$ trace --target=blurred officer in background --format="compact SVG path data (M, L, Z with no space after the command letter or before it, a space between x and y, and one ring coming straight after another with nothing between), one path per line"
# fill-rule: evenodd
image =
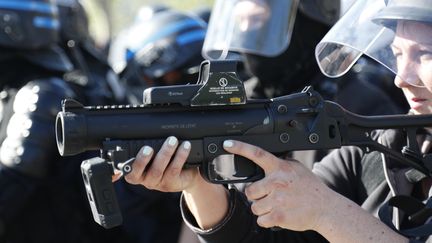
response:
M153 86L183 84L196 82L198 78L199 65L203 60L201 53L203 43L206 31L207 25L203 20L193 15L174 10L168 10L159 13L149 20L133 25L129 30L127 36L125 59L127 64L123 71L120 73L121 79L128 89L136 98L136 102L142 103L142 93L145 88Z
M363 115L378 115L402 113L406 110L407 105L401 91L392 85L393 75L384 68L365 58L361 59L348 74L339 79L331 79L324 76L316 63L314 56L314 48L329 29L350 6L354 0L312 0L290 1L240 0L232 1L216 0L210 21L203 49L203 56L210 59L229 59L234 58L243 61L246 68L253 77L245 83L246 91L251 98L271 98L301 91L305 86L310 85L322 95L324 99L335 101L340 104L349 111ZM313 162L318 161L328 152L324 151L294 151L293 157L304 162L311 168Z
M82 79L74 78L66 80L62 78L80 68L75 62L71 62L66 53L60 46L60 32L63 27L59 18L58 6L52 0L26 0L18 1L0 0L0 77L1 93L0 111L0 242L107 242L127 242L119 229L107 230L94 223L86 197L80 169L80 162L89 157L89 154L62 158L56 149L54 121L57 113L61 108L61 100L65 98L73 98L85 104L106 104L116 102L108 89L99 89L106 84L91 83L86 75ZM65 33L72 33L69 27Z
M90 35L89 30L89 23L87 13L83 5L79 0L55 0L59 9L59 13L61 26L60 33L60 42L67 55L74 65L74 70L65 74L64 79L69 82L80 83L90 88L91 92L96 92L98 93L88 95L88 99L92 99L95 96L97 100L104 96L107 101L102 103L119 103L123 104L127 102L125 95L125 88L120 83L117 75L111 68L103 51L97 48L94 41ZM86 103L96 103L91 100Z

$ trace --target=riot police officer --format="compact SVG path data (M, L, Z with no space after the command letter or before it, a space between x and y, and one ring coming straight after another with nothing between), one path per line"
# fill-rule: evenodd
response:
M2 242L113 242L124 237L119 230L106 231L93 222L82 181L79 166L83 159L88 158L89 154L65 158L60 157L56 149L54 124L56 114L61 108L61 101L65 98L73 98L87 104L106 104L114 96L106 89L102 91L86 82L80 82L76 79L65 80L62 76L75 70L76 66L60 46L60 36L61 24L58 7L52 0L26 0L24 1L0 1L0 60L1 98L0 143L0 238Z
M296 161L280 159L260 148L238 141L224 141L224 147L227 152L243 156L253 161L264 169L266 177L249 185L243 195L232 187L228 192L223 186L206 183L195 170L184 170L176 174L174 170L182 167L192 145L187 140L180 144L176 138L170 137L159 153L169 157L156 156L151 163L165 165L158 169L171 176L151 179L142 173L153 154L153 150L147 146L134 163L133 172L126 177L130 182L151 186L158 182L156 189L167 191L183 191L182 209L184 218L200 236L204 242L399 242L430 242L432 233L431 226L431 173L430 169L431 141L430 126L413 132L395 129L377 131L374 137L379 143L396 151L416 147L418 162L427 169L420 173L417 166L404 164L392 157L378 152L368 153L356 147L348 147L335 151L315 165L312 172ZM430 71L432 63L432 0L358 0L341 20L333 27L316 48L317 59L321 69L327 76L336 77L342 75L364 54L384 65L395 74L394 84L402 90L409 104L410 112L407 116L430 117L432 110L432 76ZM277 226L287 229L275 231L269 228ZM176 164L169 166L169 161Z
M71 82L80 83L90 87L91 92L96 92L98 93L86 95L88 100L93 98L99 99L105 96L104 100L91 100L85 103L90 103L95 104L99 103L108 104L120 103L122 104L127 103L125 88L120 84L118 76L112 69L108 62L107 58L102 50L96 47L95 42L89 32L89 22L86 10L83 5L79 0L57 0L56 2L59 9L59 14L61 26L60 33L60 44L75 67L72 71L66 73L63 77L66 81Z

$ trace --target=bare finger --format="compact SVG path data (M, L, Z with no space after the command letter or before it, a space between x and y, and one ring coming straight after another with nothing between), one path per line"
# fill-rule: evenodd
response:
M251 208L252 212L256 215L259 216L270 213L272 211L274 202L270 198L269 196L268 196L261 199L252 202Z
M269 192L266 178L261 179L247 186L245 190L245 195L247 196L248 200L255 200L260 199L266 196Z
M137 155L135 160L132 164L132 171L128 174L125 177L126 181L132 184L138 184L141 182L144 171L147 166L152 158L153 150L152 148L148 146L144 146Z
M276 209L274 209L269 212L270 213L264 214L262 215L257 218L257 224L261 226L262 227L267 228L281 226L285 220L284 218L285 216L283 213Z
M159 184L162 179L164 172L171 160L176 150L178 143L177 137L171 136L166 139L166 140L160 150L156 155L146 173L144 180L145 185L150 189L152 189Z
M166 172L168 174L171 176L179 176L184 165L185 164L190 152L191 147L191 143L188 141L184 141L181 145L177 151Z

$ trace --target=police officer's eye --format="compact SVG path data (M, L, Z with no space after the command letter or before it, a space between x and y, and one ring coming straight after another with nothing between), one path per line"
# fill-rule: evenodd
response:
M402 52L396 45L392 44L391 47L391 49L393 53L396 58L400 57L402 54Z
M418 54L420 59L423 60L432 60L432 50L420 50Z
M402 57L403 53L401 51L397 50L394 50L393 48L393 53L396 58L397 59L401 57Z

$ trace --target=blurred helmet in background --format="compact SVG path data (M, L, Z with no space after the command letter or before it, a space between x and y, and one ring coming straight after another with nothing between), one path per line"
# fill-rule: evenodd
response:
M112 41L110 45L108 56L108 61L111 66L116 73L120 73L124 70L126 65L126 61L125 57L126 47L128 40L129 29L134 27L136 25L143 25L145 22L150 20L159 13L170 9L168 7L162 4L154 4L152 5L145 5L139 9L131 26L128 26L119 32Z
M81 42L85 42L89 37L89 23L87 14L83 6L79 0L56 0L59 10L61 27L60 36L62 41L73 40Z
M216 0L212 13L203 49L203 56L209 59L216 59L235 58L235 52L253 54L268 57L272 57L280 55L289 45L294 25L298 11L307 17L325 25L330 26L335 23L352 4L355 0L275 0L271 1L267 0L234 0L230 1L220 0ZM305 29L301 31L315 31L312 29Z
M0 33L0 45L2 46L23 49L37 49L47 47L57 42L59 38L60 23L58 13L58 9L52 0L24 0L18 1L0 0L0 27L2 30Z
M0 0L0 47L6 50L1 51L0 55L5 56L19 56L26 59L32 63L47 69L58 71L64 71L69 70L73 67L70 62L60 47L57 46L60 36L60 24L58 7L53 0L24 0L18 1L4 0Z
M137 23L129 29L127 37L125 58L127 63L125 73L127 78L131 78L131 74L138 75L140 80L146 80L140 85L160 85L184 83L190 82L189 75L196 75L199 69L199 66L203 59L201 55L201 51L206 31L207 25L204 21L197 17L181 12L172 10L168 10L158 14L151 19L142 23Z
M208 29L203 48L203 57L210 59L237 59L243 61L248 72L259 79L260 89L272 90L268 96L280 95L292 92L304 86L306 81L310 79L319 72L318 68L314 59L314 49L316 45L339 17L345 9L353 0L246 0L234 0L230 1L216 0L211 16Z

